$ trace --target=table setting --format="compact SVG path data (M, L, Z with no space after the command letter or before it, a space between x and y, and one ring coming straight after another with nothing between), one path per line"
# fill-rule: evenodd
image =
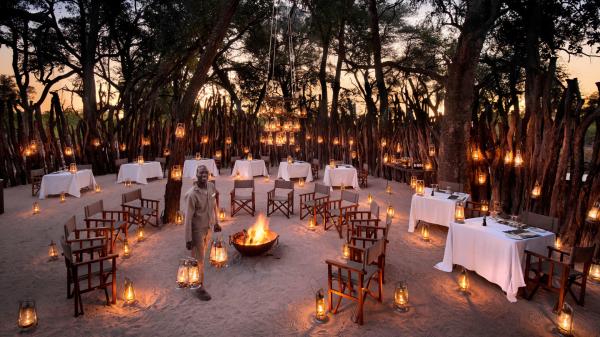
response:
M82 188L91 188L95 187L96 183L92 170L88 169L79 170L73 173L67 169L44 175L42 179L39 194L39 199L44 199L49 195L58 195L64 192L69 194L78 198L80 197Z
M306 182L311 182L313 179L313 177L310 163L303 161L298 160L291 162L285 161L281 161L279 167L278 171L277 178L281 178L289 182L293 178L304 178Z
M183 170L183 178L196 178L196 172L198 166L204 165L213 176L215 177L219 176L219 171L216 164L215 160L211 158L201 158L197 159L188 159L184 161Z
M162 168L159 162L153 161L148 161L141 163L133 163L121 164L118 175L117 183L121 183L126 181L130 181L135 182L139 184L147 184L147 180L153 178L163 179L163 173Z
M448 227L450 222L454 220L456 202L461 201L465 202L470 199L470 195L466 193L454 192L450 190L441 190L434 187L424 188L424 195L413 194L411 201L411 206L410 210L408 232L414 232L415 228L419 221L424 221L428 223L435 224Z
M323 183L328 186L339 186L352 187L357 190L359 189L359 186L357 170L352 165L344 164L338 164L333 167L331 165L327 165L324 172Z

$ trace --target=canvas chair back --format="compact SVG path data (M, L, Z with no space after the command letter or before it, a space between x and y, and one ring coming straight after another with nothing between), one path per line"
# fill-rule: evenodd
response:
M42 177L45 173L45 169L43 168L39 169L33 169L30 171L30 175L32 178L35 177Z
M359 199L359 195L357 193L350 191L344 190L342 191L341 192L341 199L342 201L346 201L352 203L357 204Z
M191 155L186 155L185 158L185 160L190 160L196 157Z
M76 227L76 221L75 216L72 216L65 222L64 227L64 232L65 238L69 238L71 233L75 231Z
M371 216L377 219L379 219L379 214L380 208L378 204L374 201L372 201L370 206L370 210Z
M440 181L438 182L440 190L441 189L446 189L449 185L453 192L464 192L464 185L460 183L450 182L444 181Z
M78 170L85 170L87 169L92 170L92 164L84 164L82 165L78 165Z
M95 202L84 207L84 211L86 219L87 218L89 218L94 215L100 213L104 210L103 204L103 200L99 200Z
M319 159L315 158L313 158L311 163L313 164L311 165L318 165L316 166L320 165L320 163Z
M63 250L63 254L67 262L69 268L73 261L72 256L73 255L72 253L71 246L66 242L64 237L62 237L60 241L61 246Z
M156 157L155 160L156 161L162 164L166 164L166 158L164 157Z
M249 188L254 188L254 180L235 180L234 183L234 189Z
M559 227L559 219L554 217L547 216L539 214L532 212L526 211L521 214L522 221L528 225L537 227L557 234Z
M137 200L142 198L141 189L138 189L122 194L122 203L125 204L126 204L132 201Z
M573 247L571 254L571 257L570 264L583 264L585 265L591 263L593 259L595 250L595 246L590 246L592 247Z
M294 185L293 181L287 181L280 179L276 180L275 181L274 188L277 189L285 189L292 190L294 189Z
M315 183L315 187L314 192L317 193L330 196L330 187L327 186L319 183Z
M118 168L122 165L127 163L127 158L122 158L124 159L116 159L115 162L115 166Z
M365 258L363 262L363 263L365 267L368 265L378 262L379 257L384 253L384 243L385 243L384 239L379 239L371 246L365 249Z
M367 172L369 171L369 167L368 163L363 163L362 168L363 171Z
M232 156L231 159L231 163L234 164L235 164L236 161L241 159L241 157L237 156Z

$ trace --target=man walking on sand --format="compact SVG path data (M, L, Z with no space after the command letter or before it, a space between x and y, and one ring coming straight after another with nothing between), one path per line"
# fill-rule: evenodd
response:
M197 181L189 191L185 195L186 210L185 223L185 228L186 248L191 251L192 256L198 260L198 265L200 273L200 286L197 290L197 295L201 301L209 301L211 297L206 290L204 286L204 265L205 253L208 247L210 240L210 228L212 224L214 233L222 231L217 221L216 189L213 183L208 182L208 178L209 174L206 166L202 165L197 168L196 175Z

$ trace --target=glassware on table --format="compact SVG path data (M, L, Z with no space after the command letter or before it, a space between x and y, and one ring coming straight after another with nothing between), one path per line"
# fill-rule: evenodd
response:
M451 186L447 186L446 189L446 191L447 193L452 195L453 194Z

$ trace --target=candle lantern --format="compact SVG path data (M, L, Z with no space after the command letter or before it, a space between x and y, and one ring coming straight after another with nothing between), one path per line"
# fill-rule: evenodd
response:
M64 203L66 200L65 192L64 191L60 193L60 198L59 196L60 203Z
M465 217L465 205L463 201L460 200L455 203L455 221L458 223L464 223Z
M170 149L167 147L165 147L163 151L163 155L166 157L170 156Z
M65 156L71 156L73 155L73 151L72 147L68 146L66 148L65 146L64 152Z
M395 211L392 205L390 204L389 204L386 211L387 215L392 218L394 217Z
M323 142L323 138L322 136L318 136L317 141L318 144L322 144Z
M94 138L92 142L92 143L94 147L98 147L102 144L101 143L99 138Z
M196 152L195 155L195 160L199 160L203 157L201 157L201 153L200 152Z
M222 151L220 150L216 150L215 153L215 158L220 160L222 157Z
M408 289L406 281L401 281L396 284L394 295L394 308L399 312L406 312L409 310L408 293Z
M459 290L464 293L467 293L469 288L469 282L467 273L466 269L463 268L462 272L459 275L458 280Z
M31 141L29 146L33 154L34 153L37 151L37 142L34 140Z
M295 147L295 152L298 153L301 151L301 147L298 145L296 146Z
M184 216L183 214L179 209L176 213L175 218L175 224L178 225L182 225L184 221Z
M511 164L513 160L513 156L512 151L507 151L505 154L504 158L504 162L506 165L510 165Z
M401 153L401 145L402 144L398 143L396 145L396 153Z
M123 242L123 258L129 258L131 253L131 249L127 239L126 238Z
M333 159L331 159L329 164L330 166L330 168L334 169L336 165L335 164L335 160Z
M34 202L32 207L32 211L34 215L39 214L40 212L40 207L38 203L39 202Z
M48 247L48 253L50 262L58 259L58 250L56 244L51 239L51 242Z
M214 240L211 247L210 258L210 262L213 267L219 268L226 267L228 256L226 245L223 241L222 237L220 236L215 240Z
M429 224L422 222L421 229L421 237L422 241L426 242L430 242L430 231Z
M308 225L308 230L313 231L315 231L316 230L316 226L314 217L310 217L312 218L309 218Z
M226 217L226 214L224 208L221 208L219 211L219 219L220 221L224 221Z
M251 161L253 160L253 156L252 153L248 153L247 156L247 160Z
M417 180L416 185L416 194L420 196L424 196L425 187L424 180Z
M144 241L145 239L145 231L143 226L138 226L137 231L137 241L140 242Z
M516 150L516 153L514 159L514 166L517 167L521 167L523 164L523 158L520 150Z
M532 190L531 195L532 198L535 199L539 198L541 194L541 186L539 182L537 181L536 181Z
M326 322L328 319L327 312L326 314L325 301L324 290L321 288L316 292L315 301L316 306L315 319L317 322L322 323Z
M381 141L381 147L384 148L387 144L387 142L385 138L382 138Z
M587 220L591 222L595 222L599 220L600 216L600 201L595 201L587 214Z
M141 155L137 157L137 163L140 165L144 164L144 157Z
M590 272L589 273L591 280L595 281L596 283L600 282L600 263L593 263L590 268Z
M352 159L356 159L357 157L357 151L353 150L352 152L351 150L351 157Z
M352 138L350 138L348 142L350 146L351 147L352 147L354 143L354 139Z
M29 147L29 146L25 148L24 153L23 151L24 156L28 157L32 155L32 152L30 148Z
M289 154L287 157L287 162L288 164L292 164L293 163L293 159Z
M250 150L249 147L245 146L244 148L243 146L243 153L245 154L249 154Z
M348 243L344 243L342 247L342 258L345 259L349 259L350 255L350 247Z
M558 332L564 336L572 336L573 330L573 319L574 313L573 309L569 304L565 302L560 310L558 314L557 324Z
M29 300L19 301L19 308L18 319L17 324L21 331L26 331L34 329L37 326L38 322L36 307L35 301L27 299Z
M185 134L185 127L183 123L177 123L177 125L175 131L175 136L177 139L181 139L184 138Z
M182 176L182 170L180 165L173 165L171 169L171 179L177 181L181 180Z
M129 278L125 278L124 285L123 298L126 304L132 304L136 302L135 292L133 283Z
M178 268L177 273L177 278L176 280L177 288L184 288L188 286L188 260L186 259L180 259Z
M484 185L486 183L487 177L484 171L480 171L477 176L477 181L479 185Z
M209 137L207 135L203 135L201 140L202 144L207 144L209 141Z
M267 175L265 177L264 175L264 180L267 184L270 180L270 177Z
M228 136L228 137L225 138L225 141L226 145L231 145L232 143L232 138Z
M305 183L303 178L299 178L299 187L304 187Z
M430 157L431 157L435 156L436 150L434 145L432 144L431 143L428 147L428 153Z
M188 287L192 289L196 289L200 287L201 283L200 278L200 272L198 262L195 258L190 258L187 263L188 277Z
M554 245L556 249L561 250L562 248L562 242L560 238L560 237L557 236L555 240L555 241Z
M97 182L94 188L96 193L100 193L102 190L100 184L97 184Z
M373 197L371 193L369 193L367 199L368 203L371 204L373 200Z
M487 213L489 210L489 205L487 200L482 200L481 203L481 211L485 213L483 214L487 214Z
M142 141L142 146L150 146L151 142L149 137L142 137L141 143Z
M339 138L337 137L335 137L333 141L333 145L337 146L338 144L339 146Z
M392 194L392 188L390 184L389 185L389 181L387 181L386 184L385 192L388 194Z
M132 183L130 179L128 177L125 181L125 187L131 187L132 185Z
M425 172L426 171L432 171L433 167L433 165L431 161L429 160L427 160L424 165Z
M387 153L386 153L383 158L383 162L386 163L390 162L389 161L389 157Z
M411 176L410 185L411 188L414 189L416 188L416 184L417 178L416 176Z
M78 170L77 167L76 163L71 163L69 166L69 172L73 174L77 173Z
M128 146L124 143L121 143L119 146L119 150L123 152L124 151L126 151L127 147Z
M241 177L239 170L238 172L237 170L234 178L235 180L239 180Z

